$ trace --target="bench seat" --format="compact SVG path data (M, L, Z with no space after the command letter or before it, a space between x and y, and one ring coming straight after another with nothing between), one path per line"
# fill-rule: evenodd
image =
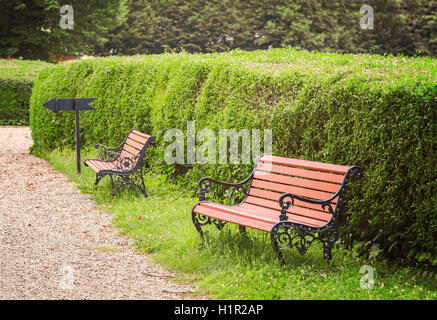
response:
M268 232L270 232L273 226L279 221L279 217L281 213L281 209L278 203L271 202L278 207L274 209L253 204L247 202L234 206L230 206L219 204L212 202L201 202L194 210L194 212L208 216L217 219L256 229ZM288 221L305 224L309 226L320 227L326 224L332 215L323 212L309 209L301 209L298 207L293 207L288 210L287 209Z
M111 170L116 171L116 161L104 161L93 159L89 159L91 160L85 160L85 163L91 168L95 171L98 172L102 170Z

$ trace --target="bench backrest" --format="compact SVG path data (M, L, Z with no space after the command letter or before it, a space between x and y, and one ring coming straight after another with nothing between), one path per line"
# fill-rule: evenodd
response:
M320 200L324 201L330 199L329 203L337 209L337 203L340 197L334 197L340 190L350 169L355 168L346 166L274 156L262 155L256 165L247 197L245 201L256 205L271 208L278 209L278 200L281 195L285 193L289 193L311 199ZM311 203L295 200L294 205L307 209L330 213L328 206L322 208L320 204Z
M138 131L134 129L129 132L129 133L123 144L120 154L121 157L127 158L134 157L133 167L141 164L144 153L149 144L155 142L155 137L153 136L147 135Z

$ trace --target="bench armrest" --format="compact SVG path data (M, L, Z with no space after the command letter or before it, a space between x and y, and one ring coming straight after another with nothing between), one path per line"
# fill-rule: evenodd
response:
M280 205L282 209L281 208L280 220L282 221L287 220L287 216L286 213L289 208L290 207L294 205L294 201L297 200L314 204L320 204L322 209L325 209L327 206L331 214L334 214L334 210L332 208L332 204L329 202L338 195L337 194L330 198L326 200L316 200L307 198L289 193L285 193L280 196L279 201L279 205ZM286 198L290 198L290 200L286 201L285 202Z
M98 159L104 161L113 161L118 157L121 150L122 145L115 147L108 147L100 144L96 144L95 147L98 153Z
M199 180L198 185L198 186L200 190L199 201L205 201L207 200L206 196L206 192L210 189L213 183L221 185L227 187L233 187L237 189L235 190L242 192L246 195L247 194L247 190L244 186L244 184L248 182L253 176L253 172L250 176L243 181L238 183L231 183L218 180L209 177L205 177Z

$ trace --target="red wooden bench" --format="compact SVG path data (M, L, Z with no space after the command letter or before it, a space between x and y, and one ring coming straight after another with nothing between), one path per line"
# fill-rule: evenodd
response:
M145 134L133 129L129 133L123 143L116 147L111 148L99 144L95 146L99 153L98 159L88 159L83 162L96 172L96 185L104 176L109 175L111 179L112 187L112 196L116 193L118 189L124 186L132 185L138 187L145 197L147 196L142 173L142 169L144 164L144 157L145 151L149 145L155 141L155 137Z
M322 241L325 257L329 263L331 259L331 250L338 237L338 229L336 221L342 207L347 185L351 175L359 173L360 169L356 166L351 167L275 156L261 155L251 175L245 180L239 183L227 183L207 177L203 178L199 181L200 194L199 201L192 209L192 220L197 230L204 240L202 227L208 224L214 224L221 230L224 224L229 222L240 226L240 231L244 232L247 227L271 233L271 242L279 260L283 263L283 256L281 250L290 247L296 247L303 256L314 240ZM207 201L205 194L211 188L212 183L235 188L244 193L245 197L241 203L233 206Z

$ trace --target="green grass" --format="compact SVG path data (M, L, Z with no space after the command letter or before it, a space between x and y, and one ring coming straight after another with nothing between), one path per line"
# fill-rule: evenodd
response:
M85 193L90 193L100 208L113 216L113 223L125 234L135 240L138 250L149 254L152 259L179 273L178 281L189 281L198 287L198 294L206 294L212 299L389 299L425 299L436 300L437 275L420 269L402 267L379 261L375 259L364 261L345 249L339 248L333 251L333 265L329 266L325 261L320 247L314 245L303 257L295 250L286 250L285 255L287 264L283 269L278 264L266 233L250 230L248 238L242 237L235 226L228 226L220 233L213 227L209 227L206 244L202 246L199 236L192 223L190 213L196 199L187 196L187 191L168 183L161 177L145 176L149 197L145 198L134 189L124 189L113 198L110 196L111 186L108 178L103 179L98 186L94 186L95 173L87 167L82 167L82 175L76 174L75 153L54 151L46 157L56 170L65 174ZM365 275L359 272L363 265L370 265L374 271L374 289L360 289L360 279Z
M5 59L0 59L0 78L27 81L33 81L41 70L48 66L54 65L43 61L35 60L36 61L30 60L15 59L11 60Z

